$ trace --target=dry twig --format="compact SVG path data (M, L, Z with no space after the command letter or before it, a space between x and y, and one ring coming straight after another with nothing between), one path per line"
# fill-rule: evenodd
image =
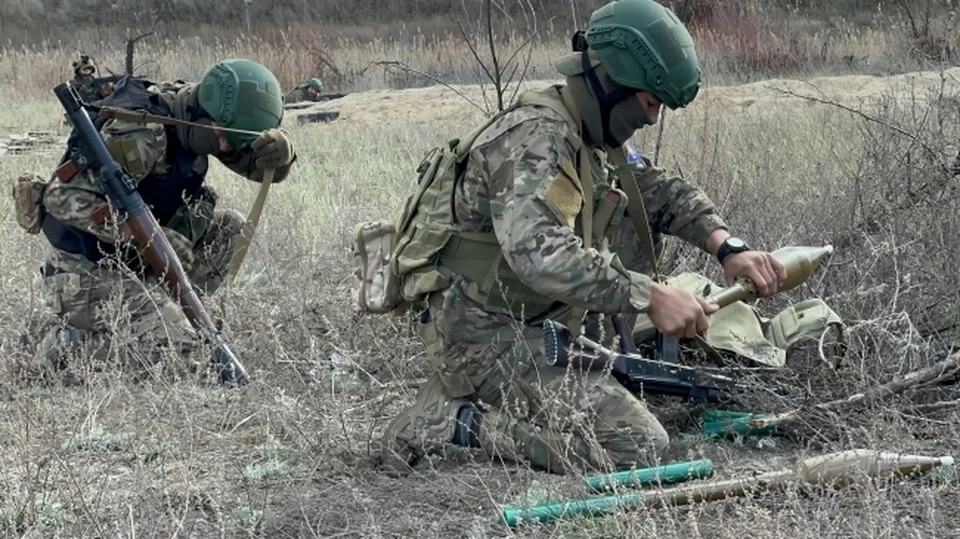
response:
M918 386L924 384L934 383L946 379L960 371L960 352L955 352L947 359L925 368L910 373L903 377L863 392L857 393L846 398L815 405L812 409L823 411L834 411L880 400ZM804 416L805 409L796 409L785 413L753 420L749 425L753 428L760 428L788 424L795 422Z

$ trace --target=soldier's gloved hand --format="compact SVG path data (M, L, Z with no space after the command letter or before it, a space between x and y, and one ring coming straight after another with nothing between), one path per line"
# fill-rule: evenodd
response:
M161 227L182 265L185 272L189 273L192 269L196 262L196 258L193 249L193 244L191 240L181 233L175 230L165 227Z
M653 284L647 313L655 327L664 335L685 338L692 338L709 327L707 316L718 310L718 306L707 302L703 299L681 288L660 284Z
M271 129L265 131L252 142L251 147L257 158L255 162L258 169L275 169L291 163L294 155L294 149L292 141L287 133L280 129Z

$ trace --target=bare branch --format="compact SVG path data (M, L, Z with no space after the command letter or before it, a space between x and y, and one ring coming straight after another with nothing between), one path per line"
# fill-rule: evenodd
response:
M950 170L935 150L925 143L916 135L900 127L868 114L859 109L831 100L814 96L800 94L791 90L772 86L767 86L774 91L786 95L837 108L856 115L864 120L884 127L909 139L931 156L939 165L945 174L949 174Z
M501 72L497 55L493 33L492 24L492 0L486 0L486 17L488 42L490 49L494 77L493 81L497 97L498 111L504 111L503 96L503 90L501 78Z
M452 91L485 114L487 114L486 110L471 99L461 91L442 80L432 75L419 71L408 66L404 63L399 61L375 61L370 64L382 67L388 70L394 68L423 77L447 88Z
M903 377L842 399L819 404L813 407L816 411L833 411L880 400L903 392L920 385L927 385L945 380L957 374L960 369L960 352L956 352L946 359L926 368L911 372ZM802 418L803 410L798 409L785 413L753 420L750 425L753 429L792 423Z
M463 26L458 20L457 24L471 53L480 69L491 82L495 79L481 58L476 48L467 35ZM478 84L481 88L481 92L484 102L484 112L487 116L491 114L491 105L489 101L484 87L485 83L480 74L474 71L475 76Z
M486 75L490 82L495 82L495 76L490 71L487 66L480 57L479 53L475 47L470 41L460 21L458 21L457 24L472 55L480 67Z
M155 32L151 31L127 40L126 47L125 70L126 74L132 76L134 73L134 56L136 43L154 34Z

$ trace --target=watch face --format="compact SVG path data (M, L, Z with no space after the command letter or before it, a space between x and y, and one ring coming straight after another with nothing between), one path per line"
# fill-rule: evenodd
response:
M746 247L745 241L739 238L733 237L728 237L725 242L730 248L735 249L741 249Z

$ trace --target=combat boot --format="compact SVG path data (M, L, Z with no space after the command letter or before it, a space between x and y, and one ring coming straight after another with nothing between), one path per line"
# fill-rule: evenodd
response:
M388 473L397 476L409 474L424 456L437 453L450 444L468 447L479 447L476 433L479 429L480 411L476 405L465 399L453 399L446 396L439 378L433 376L419 389L415 403L402 411L385 428L380 450L380 468Z
M89 351L89 343L93 340L87 331L63 325L58 325L49 329L34 351L32 363L23 374L28 378L35 378L48 379L55 373L59 373L63 385L75 385L82 380L74 373L68 371L70 359Z

